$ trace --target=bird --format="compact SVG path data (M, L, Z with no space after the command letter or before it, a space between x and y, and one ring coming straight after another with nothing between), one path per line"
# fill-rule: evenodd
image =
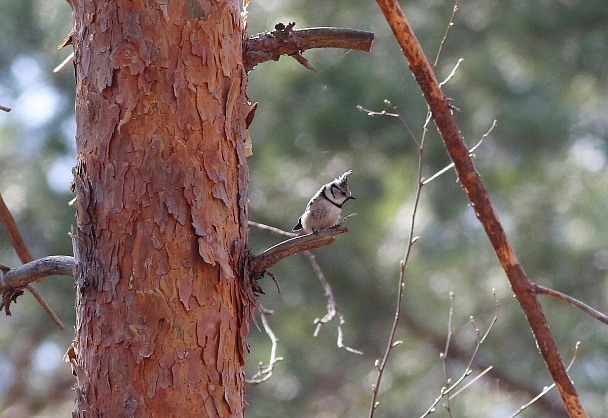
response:
M314 233L328 229L336 224L340 216L342 207L346 201L356 198L351 195L348 185L347 178L353 171L349 170L334 180L322 186L310 200L304 212L292 230L300 235Z

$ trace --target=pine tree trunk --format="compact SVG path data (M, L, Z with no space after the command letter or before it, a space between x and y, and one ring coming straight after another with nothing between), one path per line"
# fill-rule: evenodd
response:
M247 171L243 145L246 135L246 77L242 63L243 24L237 0L106 1L71 0L74 16L74 41L76 76L77 162L74 172L76 193L77 227L74 234L74 251L78 265L76 342L77 417L238 417L244 415L244 363L247 351L248 320L255 301L240 272L247 245L246 187Z

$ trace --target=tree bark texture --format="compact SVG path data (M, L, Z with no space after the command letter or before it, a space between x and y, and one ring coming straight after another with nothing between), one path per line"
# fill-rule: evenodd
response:
M77 375L77 417L243 417L248 325L255 298L242 275L242 260L246 257L247 239L246 189L248 176L243 145L247 136L245 120L250 108L245 97L246 77L242 61L244 27L238 1L70 0L74 18L73 38L76 70L77 164L73 171L76 194L77 227L74 233L74 253L77 265L77 314L74 371Z

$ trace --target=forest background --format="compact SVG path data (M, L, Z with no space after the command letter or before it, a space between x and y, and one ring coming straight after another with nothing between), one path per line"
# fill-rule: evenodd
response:
M337 320L326 324L315 338L313 321L326 313L326 298L313 270L303 256L290 257L271 268L280 286L280 294L269 278L261 282L266 293L260 303L276 312L267 319L279 339L278 353L282 358L268 382L247 387L248 417L366 417L377 358L382 356L394 314L400 260L405 250L416 183L418 149L400 119L368 115L356 106L382 112L388 99L395 105L411 131L420 139L427 109L394 38L374 1L308 1L252 1L249 5L249 35L272 29L276 23L296 21L296 28L319 26L349 27L375 32L373 51L315 50L303 54L318 72L308 71L290 57L259 65L249 74L249 98L260 103L250 130L254 154L250 159L250 219L289 231L318 187L350 168L355 171L348 181L357 200L347 203L344 214L357 213L348 223L349 232L315 253L344 317L344 343L363 352L361 356L336 347ZM469 146L473 146L497 119L497 126L477 149L475 162L529 279L580 299L604 312L608 311L608 110L608 5L605 0L463 1L461 0L437 67L439 80L448 76L460 58L464 59L444 90L459 110L455 118ZM379 416L421 416L445 383L444 365L439 356L447 337L450 305L454 332L447 363L448 374L457 379L470 359L477 340L469 316L483 333L495 314L494 289L499 303L498 319L477 357L472 378L490 364L494 368L450 402L453 416L507 417L552 382L489 242L452 170L423 187L415 233L419 237L407 268L402 320L396 337L404 342L393 351L381 390ZM57 75L51 72L71 51L55 49L71 28L71 8L61 0L0 0L0 105L12 108L10 113L0 112L0 190L35 257L72 253L68 231L75 222L70 193L71 169L75 163L74 76L70 65ZM0 417L68 417L73 409L73 375L62 357L73 337L75 287L67 277L56 277L36 286L67 326L59 332L29 294L12 307L13 317L0 317ZM576 341L582 342L570 374L589 415L604 416L608 406L608 327L558 300L541 299L565 363L573 356ZM429 59L435 58L452 13L453 1L435 0L403 3L404 9ZM432 124L425 146L423 174L428 178L451 162ZM252 326L248 375L255 373L258 362L268 361L269 338ZM554 417L560 402L554 391L521 416ZM5 234L0 232L0 263L14 267L20 264ZM256 253L281 239L253 229L249 242Z

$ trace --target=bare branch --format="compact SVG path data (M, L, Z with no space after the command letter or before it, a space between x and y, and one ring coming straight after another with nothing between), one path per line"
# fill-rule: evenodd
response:
M74 52L71 52L60 64L53 69L53 73L57 73L64 69L73 59L74 57Z
M281 55L293 56L295 58L301 57L301 52L315 48L338 48L353 49L367 52L371 51L374 34L366 31L342 28L320 27L296 30L292 27L296 24L292 22L286 26L280 23L275 26L275 30L269 33L262 33L247 39L245 48L244 59L246 71L250 71L258 64L271 60L277 61ZM305 64L298 58L299 63Z
M18 267L10 269L0 275L0 291L3 292L10 289L20 289L33 282L40 282L47 276L56 275L75 276L75 264L74 257L70 256L48 256L22 265Z
M264 329L271 341L271 348L269 361L267 366L260 362L258 366L258 371L246 382L250 384L259 384L268 380L272 375L276 363L284 359L276 356L276 352L278 343L278 339L269 325L267 319L267 314L273 313L260 306L261 319Z
M395 340L396 333L401 313L401 307L403 298L405 281L405 269L412 251L412 247L416 240L414 233L417 213L423 186L422 177L423 159L424 147L428 125L430 121L430 114L423 126L423 133L420 141L417 140L406 125L407 130L413 138L418 148L417 184L411 217L408 239L404 255L400 262L400 270L397 288L397 299L395 307L394 319L383 356L382 360L376 360L376 367L378 371L375 382L372 386L372 394L368 418L372 418L379 404L377 400L378 393L383 374L392 349L399 345ZM396 108L387 101L385 103L394 110L389 116L397 115L404 122Z
M316 260L314 254L309 251L305 251L304 253L312 267L324 290L327 301L327 313L321 318L316 318L313 322L317 325L313 335L317 336L322 326L332 320L335 316L337 312L337 307L332 289Z
M32 262L33 258L26 245L13 217L0 194L0 221L6 230L12 245L20 259L22 263ZM57 326L62 331L65 327L60 319L50 307L43 298L30 283L23 285L34 297ZM2 305L5 309L7 314L10 314L9 306L12 301L13 303L20 294L20 289L14 289L10 295L4 293Z
M75 265L74 258L69 256L50 256L33 261L13 269L9 269L4 266L0 269L2 272L0 275L0 312L3 308L6 314L10 316L10 304L16 301L17 297L23 293L22 289L26 287L34 296L38 295L33 288L30 283L40 281L51 275L62 275L75 276ZM62 322L43 300L41 304L58 327L63 330L65 328Z
M355 354L362 355L363 355L363 352L361 351L345 345L343 343L343 334L342 327L345 323L344 317L341 313L339 316L339 323L337 329L338 329L337 346Z
M472 158L474 156L474 152L483 142L489 135L496 126L498 121L494 120L491 126L485 134L481 138L476 145L469 150L469 154ZM424 180L422 184L427 184L454 167L454 163L453 162L442 169L429 178Z
M463 61L462 57L461 59L460 57L452 70L445 80L440 83L439 82L440 87L441 87L449 82L455 75L458 68Z
M448 317L448 330L445 347L444 351L440 355L443 364L445 383L445 388L450 387L451 383L451 379L449 375L448 366L449 352L451 341L454 334L453 329L454 301L454 293L450 291L450 305ZM448 397L447 400L446 408L450 417L451 417L451 410L449 405L450 397Z
M342 326L345 322L343 315L339 313L331 285L330 285L320 267L316 261L314 254L309 251L305 251L304 254L308 259L324 290L327 301L327 313L321 318L316 318L314 322L317 325L313 335L317 336L322 326L332 320L337 313L339 316L339 322L337 326L338 333L337 346L355 354L363 354L362 352L343 344L343 335Z
M608 316L595 309L584 303L570 296L556 290L551 289L537 284L533 284L533 290L536 294L540 294L552 297L567 303L580 309L599 321L608 324Z
M453 399L482 377L493 369L493 366L489 366L481 372L474 378L466 384L456 392L448 397L448 401Z
M449 400L456 396L456 394L449 396L451 392L461 384L472 372L472 367L481 346L493 328L498 318L499 303L496 294L495 290L493 290L493 295L495 303L495 310L493 318L482 338L479 330L475 325L473 317L471 317L470 322L474 327L477 338L477 344L463 373L454 383L451 383L451 379L448 379L447 385L442 388L439 395L427 410L421 417L422 418L427 416L434 412L437 405L443 397L447 396L448 402L447 407L451 417L451 413L449 407ZM446 343L446 348L451 338L451 328L448 337L448 343ZM460 393L465 388L463 388L456 393ZM452 315L452 307L450 313L450 318ZM487 373L488 369L481 374ZM479 375L475 380L479 378Z
M555 387L555 383L547 386L536 396L531 400L525 404L520 407L516 412L508 418L513 418L518 415L533 404L543 397L548 392ZM575 344L575 351L573 356L566 370L569 371L577 357L578 349L580 345L580 341Z
M322 326L332 320L336 314L339 314L339 323L337 327L338 331L337 346L355 354L363 354L362 352L348 346L343 343L343 335L342 326L345 322L343 315L339 313L337 307L331 286L325 277L312 252L307 250L303 252L324 289L327 300L327 313L321 318L316 318L314 322L317 326L313 335L317 336ZM298 237L296 233L289 232L260 223L249 221L249 225L259 230L265 231L278 236ZM344 217L341 222L341 224L357 214L353 213Z
M22 262L22 263L32 262L33 258L23 239L15 221L11 213L5 203L1 195L0 196L0 222L4 227L8 235L11 244Z
M445 348L445 336L437 334L436 332L421 321L417 320L406 310L402 316L402 322L407 328L408 332L428 342L440 353L444 352ZM534 387L527 386L520 381L514 379L509 375L504 373L498 368L492 368L489 372L492 379L503 383L502 387L509 388L510 392L522 394L529 398L533 397L539 392ZM545 397L539 400L540 408L552 417L567 417L561 402L556 403ZM467 364L470 360L470 353L466 350L452 343L450 349L450 357L460 363ZM474 363L476 368L485 369L490 366L477 358ZM450 396L450 398L455 397L457 393L462 391L462 388Z
M440 58L443 47L445 44L450 29L452 28L456 12L458 11L458 0L455 0L451 16L448 24L445 31L437 53L435 59L433 66L436 70L438 64L439 58ZM460 64L460 59L459 62Z
M489 198L487 190L476 170L465 144L453 119L449 102L441 90L430 64L426 58L418 41L397 0L376 0L408 61L408 65L423 93L448 152L455 166L461 184L489 238L533 333L537 346L556 385L563 403L571 417L588 417L569 377L554 340L541 306L531 284L512 247Z
M282 242L266 250L262 253L258 255L252 255L250 261L250 277L254 280L259 280L270 267L282 259L291 255L308 250L331 244L334 240L333 236L348 232L347 228L339 226L315 233L295 237Z
M285 231L279 228L274 227L264 224L252 221L248 221L249 226L262 231L268 232L274 235L279 236L293 237L297 237L298 235L297 233Z

